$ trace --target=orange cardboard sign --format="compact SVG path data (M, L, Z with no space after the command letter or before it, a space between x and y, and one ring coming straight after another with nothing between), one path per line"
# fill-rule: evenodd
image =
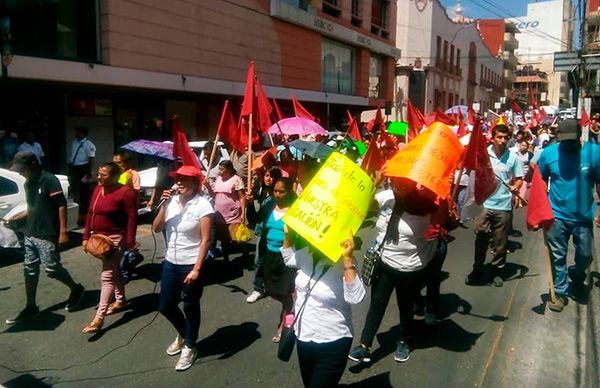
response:
M395 154L386 164L383 174L387 176L407 178L421 184L431 190L443 199L447 197L450 191L451 182L449 178L454 172L458 164L463 151L463 147L458 138L447 125L439 122L434 122L423 132L412 140L400 151Z

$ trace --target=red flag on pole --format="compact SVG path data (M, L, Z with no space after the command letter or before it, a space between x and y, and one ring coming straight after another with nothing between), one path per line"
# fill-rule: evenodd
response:
M423 114L418 108L414 106L410 99L407 102L407 113L408 131L407 133L409 138L412 139L416 137L420 133L422 129L425 124L425 119Z
M229 108L229 101L226 101L223 109L222 114L217 132L218 135L223 142L242 155L246 150L246 145L243 141L243 139L236 123L234 117ZM247 134L244 138L247 139Z
M460 114L459 121L459 126L457 132L457 137L461 138L462 137L467 134L467 126L466 126L464 118L463 119L462 114Z
M251 62L248 68L246 87L244 97L240 114L241 117L246 117L254 112L254 87L255 67L255 63Z
M300 117L311 120L315 121L315 117L306 110L299 102L296 98L294 94L292 94L292 100L294 108L295 114L295 116Z
M187 165L197 167L201 172L200 164L198 158L194 153L190 147L187 138L180 125L178 117L174 114L172 121L173 150L173 156L176 158L181 158L183 165Z
M511 109L513 112L514 113L522 113L522 110L516 99L511 99Z
M475 123L477 120L477 115L472 106L468 106L468 121L470 125L475 125Z
M539 109L539 106L534 94L534 92L531 86L529 86L529 101L531 106L535 109Z
M264 133L272 126L271 114L273 110L263 89L259 80L260 79L256 79L257 105L258 126L260 130Z
M279 121L283 119L285 117L282 112L275 99L274 97L273 100L272 98L274 109L275 107L275 112L277 121Z
M551 205L547 195L546 185L542 178L537 165L533 172L529 201L527 208L526 222L529 230L535 229L542 227L546 230L550 228L554 220L554 217Z
M589 116L585 109L582 109L581 116L579 123L580 126L582 127L590 125L591 121Z
M361 167L368 175L380 169L384 165L385 161L383 155L379 149L377 145L377 141L374 137L369 141L369 145L362 162Z
M347 109L348 121L348 128L347 133L351 136L356 140L362 142L363 140L361 135L356 121L349 111Z
M477 119L470 137L464 161L464 169L475 170L475 179L474 192L475 202L480 205L491 195L496 191L498 184L495 174L492 167L485 140L481 128L480 121Z

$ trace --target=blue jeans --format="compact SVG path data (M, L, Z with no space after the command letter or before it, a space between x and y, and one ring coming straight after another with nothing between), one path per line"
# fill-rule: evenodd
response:
M195 347L198 337L201 316L200 309L200 299L202 295L203 289L199 278L190 286L186 286L183 282L186 277L192 269L194 265L177 265L165 260L163 266L161 280L161 288L159 302L159 310L171 323L175 328L180 336L185 339L185 344L189 347ZM183 300L183 313L178 305L181 300Z
M593 226L591 221L587 222L575 222L558 219L555 219L551 229L545 232L545 239L550 251L552 265L554 277L555 292L559 295L563 296L567 294L569 290L569 277L572 283L582 284L586 276L585 272L589 266L592 260ZM574 265L567 266L568 243L571 236L573 237L573 243L575 247L575 256Z

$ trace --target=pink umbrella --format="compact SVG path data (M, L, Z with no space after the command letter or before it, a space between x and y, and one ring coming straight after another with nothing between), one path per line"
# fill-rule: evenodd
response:
M298 117L292 117L290 118L286 118L279 121L268 129L268 134L278 134L282 133L288 135L325 135L328 133L324 128L314 121Z

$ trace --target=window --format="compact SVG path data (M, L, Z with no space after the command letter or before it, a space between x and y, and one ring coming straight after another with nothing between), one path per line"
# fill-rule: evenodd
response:
M383 61L380 57L372 55L370 58L369 75L369 97L374 98L381 98L382 81L383 67Z
M352 16L356 16L356 17L360 16L359 13L359 0L352 0L351 7L351 12Z
M13 53L23 55L80 60L96 62L100 60L98 28L99 24L98 5L97 0L30 0L26 1L4 1L0 13L10 18L12 45Z
M360 1L358 0L352 0L351 7L351 21L352 25L359 27L361 27L362 23L362 20L360 16Z
M388 0L372 0L372 10L371 14L372 18L372 24L380 27L386 30L387 26L387 14Z
M440 66L441 56L441 50L442 40L440 36L437 36L436 43L436 66L438 67Z
M18 193L18 188L17 184L13 181L3 177L0 177L0 196L12 195Z
M457 48L456 53L456 74L460 75L461 71L460 64L460 60L461 50Z
M454 57L455 51L454 53L455 48L454 45L451 44L450 47L450 55L449 68L448 70L453 73L454 61Z
M443 51L443 64L442 62L443 69L447 69L448 57L448 41L445 40L444 42Z
M354 73L355 55L354 51L351 47L335 42L327 40L323 40L322 47L322 90L326 92L345 94L350 95L354 93Z

